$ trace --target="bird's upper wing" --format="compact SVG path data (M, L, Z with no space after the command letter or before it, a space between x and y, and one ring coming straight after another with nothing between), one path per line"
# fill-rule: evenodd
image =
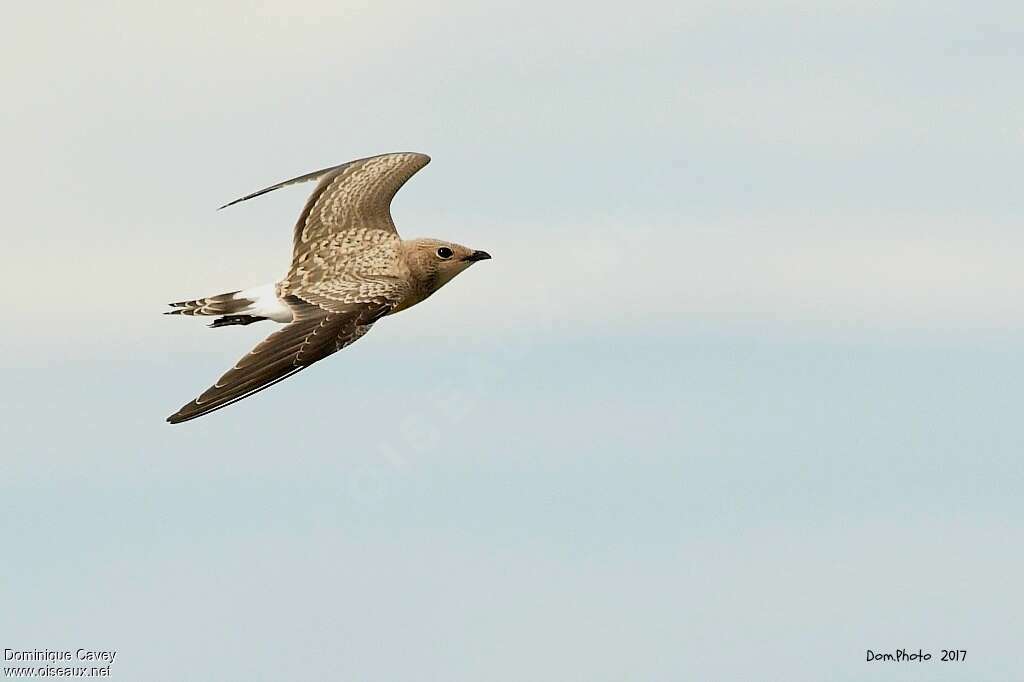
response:
M225 205L229 206L285 186L316 179L320 182L309 198L295 226L294 237L293 269L304 261L304 257L322 248L345 243L354 246L359 242L378 243L382 236L369 233L384 232L397 237L394 223L390 214L390 204L395 194L407 180L431 161L428 155L410 152L386 154L362 159L314 172L271 186Z
M199 417L243 399L282 380L354 342L367 332L375 321L393 309L393 304L385 297L348 303L336 301L332 311L297 298L291 297L286 301L295 312L294 320L285 328L271 335L241 359L212 386L166 420L171 423L178 423Z

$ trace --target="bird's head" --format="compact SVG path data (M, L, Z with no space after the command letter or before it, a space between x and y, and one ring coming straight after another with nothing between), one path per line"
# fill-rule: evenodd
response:
M469 248L455 243L433 239L415 239L404 242L405 258L414 278L420 283L427 295L437 290L475 262L492 258L487 252Z

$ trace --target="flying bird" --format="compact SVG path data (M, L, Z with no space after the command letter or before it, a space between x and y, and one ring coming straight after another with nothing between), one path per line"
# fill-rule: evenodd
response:
M391 153L353 161L284 181L226 204L223 208L292 184L319 180L295 225L292 260L287 275L278 283L171 304L174 309L166 314L217 316L211 327L242 325L268 320L287 325L254 347L206 391L166 419L172 424L191 420L227 406L287 378L358 340L381 318L419 304L475 262L491 258L488 253L451 242L434 239L401 239L390 214L391 200L404 183L431 160L427 155L417 153Z

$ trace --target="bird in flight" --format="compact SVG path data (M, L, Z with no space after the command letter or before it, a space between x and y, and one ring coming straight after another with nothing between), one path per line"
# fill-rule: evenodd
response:
M392 153L367 158L320 170L277 184L226 204L223 208L289 185L315 180L319 181L295 225L292 261L287 274L279 283L171 304L174 309L166 314L217 316L211 327L248 324L267 320L287 324L252 349L207 390L166 419L172 424L191 420L227 406L275 384L358 340L381 318L420 303L475 262L491 258L488 253L438 239L400 239L390 213L391 200L404 183L431 160L420 153Z

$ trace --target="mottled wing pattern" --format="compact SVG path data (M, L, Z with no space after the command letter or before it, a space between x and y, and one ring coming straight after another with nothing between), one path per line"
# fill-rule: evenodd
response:
M312 281L301 287L296 296L331 312L343 312L353 305L381 305L393 309L399 306L409 292L409 284L400 278L387 276L363 276L354 275L343 278L323 279Z
M370 243L384 241L384 235L371 235L375 231L397 236L394 224L390 214L390 204L395 194L409 178L429 163L430 157L421 153L404 152L381 155L358 160L312 172L268 187L226 204L222 208L256 197L283 187L312 180L320 181L308 200L294 229L293 268L301 262L304 255L322 248L352 245L364 240Z
M294 321L259 344L207 390L166 420L171 423L178 423L199 417L243 399L280 381L349 345L365 334L375 321L392 309L390 303L372 301L351 303L346 306L335 305L335 310L328 310L291 296L286 302L296 311Z
M327 241L329 246L335 244L354 243L368 237L367 231L379 230L396 235L391 213L391 202L400 187L419 170L431 162L426 154L402 153L382 155L345 164L323 176L309 198L295 226L295 248L293 265L298 263L302 255L308 251L315 251Z

